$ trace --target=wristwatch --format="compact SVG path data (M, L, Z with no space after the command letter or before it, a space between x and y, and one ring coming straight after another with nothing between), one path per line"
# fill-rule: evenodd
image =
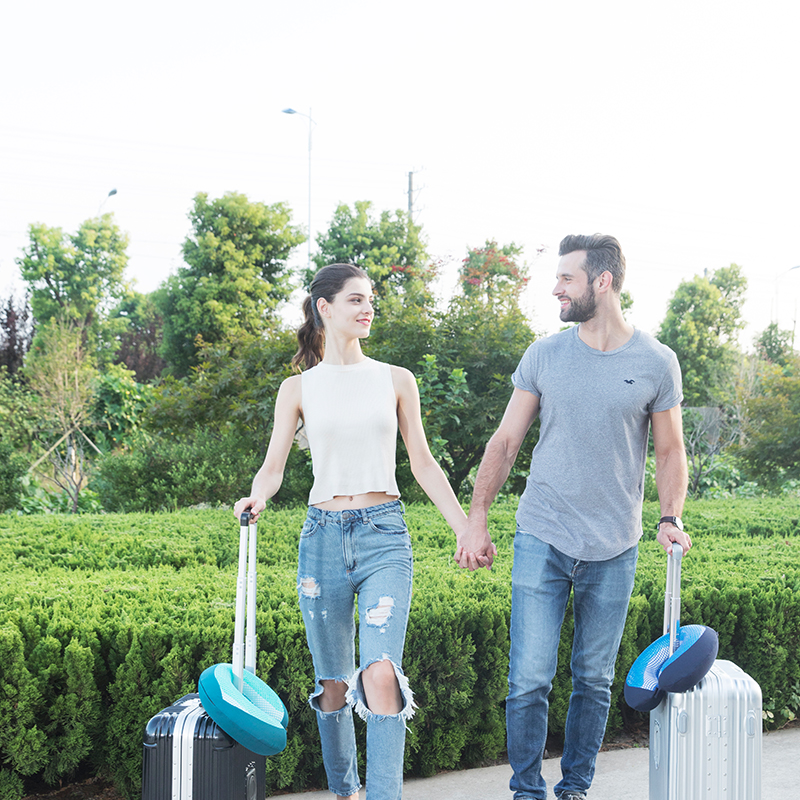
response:
M667 522L672 524L683 532L684 528L681 518L676 516L663 516L659 521L656 527L656 530L659 530L661 524Z

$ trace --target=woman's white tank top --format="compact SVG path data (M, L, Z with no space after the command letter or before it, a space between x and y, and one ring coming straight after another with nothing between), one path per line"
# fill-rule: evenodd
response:
M367 358L357 364L347 365L318 364L302 373L302 406L305 432L311 452L314 480L308 503L312 505L330 500L336 496L380 492L400 497L396 479L397 405L390 365Z

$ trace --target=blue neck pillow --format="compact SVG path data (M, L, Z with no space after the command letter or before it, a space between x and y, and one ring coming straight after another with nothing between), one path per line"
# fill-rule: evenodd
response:
M258 755L271 756L280 752L286 747L288 714L283 703L274 691L259 678L247 670L243 671L243 685L240 691L236 686L236 678L231 664L217 664L208 668L201 674L198 684L198 691L203 707L211 719L229 736L237 742Z
M670 635L666 634L658 639L642 652L631 667L626 678L624 689L624 697L629 706L640 711L650 711L658 705L666 692L685 692L697 685L708 672L713 664L718 652L718 635L712 628L700 625L676 626L675 652L670 655Z

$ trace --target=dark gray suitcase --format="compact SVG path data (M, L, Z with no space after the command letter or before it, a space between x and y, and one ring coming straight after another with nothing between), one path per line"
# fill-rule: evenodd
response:
M264 800L266 757L258 755L238 744L220 729L206 714L197 694L188 694L156 715L147 723L144 736L142 800Z
M762 697L760 688L755 680L731 661L717 659L701 682L686 692L668 693L658 706L650 712L649 775L649 800L761 800ZM675 632L675 621L679 616L680 594L680 558L670 558L667 579L664 632Z

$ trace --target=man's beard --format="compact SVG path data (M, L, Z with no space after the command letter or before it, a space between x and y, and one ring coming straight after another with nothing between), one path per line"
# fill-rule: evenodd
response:
M595 316L597 309L597 304L593 285L589 284L586 291L582 297L578 298L571 298L568 307L560 312L560 318L562 322L587 322Z

